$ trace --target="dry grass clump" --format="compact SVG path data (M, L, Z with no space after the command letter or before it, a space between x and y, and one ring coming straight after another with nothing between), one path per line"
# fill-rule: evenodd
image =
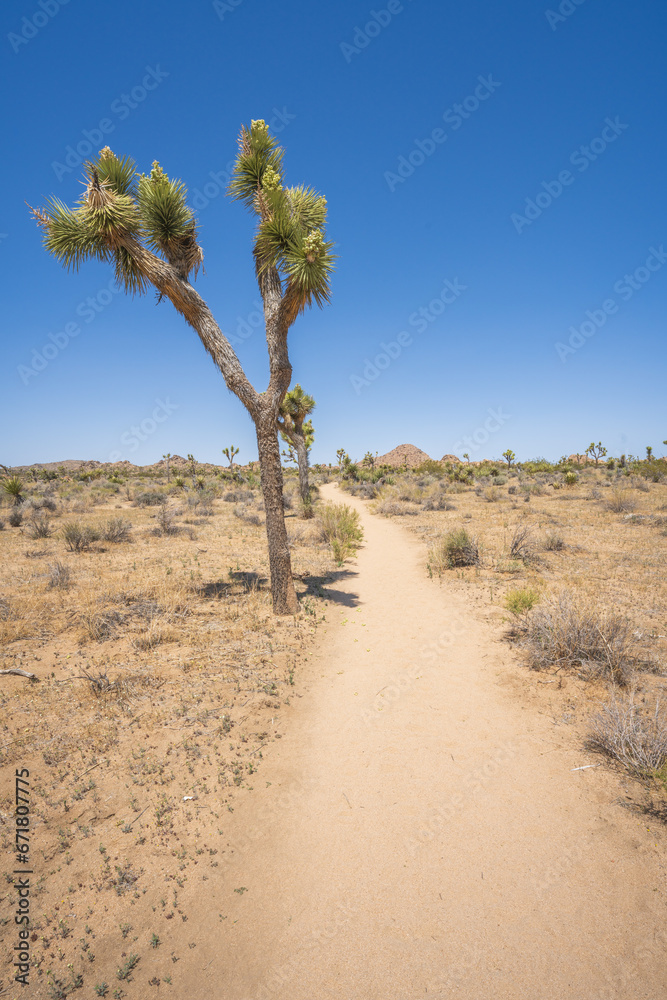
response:
M480 562L480 555L478 541L463 528L459 528L444 535L437 540L429 551L428 560L428 569L430 574L441 575L447 569L469 566L477 566Z
M67 590L71 586L72 580L71 568L59 561L49 565L48 586L51 589Z
M632 698L624 699L615 698L602 707L592 720L587 746L591 749L600 752L620 763L636 776L643 777L652 776L667 766L667 715L658 701L651 715L642 713Z
M255 526L259 526L262 524L262 520L260 516L250 508L247 504L243 503L244 504L238 504L234 507L233 512L234 516L247 523Z
M528 648L532 667L539 670L551 667L580 666L590 675L603 676L622 686L627 684L634 670L640 665L647 663L645 653L628 620L614 613L602 611L576 598L570 591L562 591L559 595L546 599L541 606L532 613L525 624L523 645Z
M63 530L63 536L68 550L74 552L80 552L87 551L94 542L99 540L101 534L96 529L88 525L83 525L77 521L72 521L64 525Z
M398 516L415 515L419 512L416 508L408 506L406 503L399 500L386 499L378 502L375 508L376 513L386 516Z
M35 540L47 538L51 536L52 531L50 522L47 516L43 514L34 514L27 526L27 530L30 537Z
M532 534L532 529L529 525L523 524L519 524L515 529L509 547L509 558L512 560L519 560L523 562L528 562L534 558L534 554Z
M101 536L104 541L112 543L121 543L129 540L132 527L131 522L122 517L115 517L108 520Z
M624 513L633 511L637 505L635 500L623 489L614 488L611 495L610 499L605 502L606 509L615 513Z
M566 548L566 544L562 536L556 532L547 532L544 543L545 550L550 551L561 551Z

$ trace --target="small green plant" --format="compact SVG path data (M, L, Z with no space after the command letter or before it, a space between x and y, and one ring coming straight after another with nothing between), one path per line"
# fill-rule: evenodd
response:
M577 473L571 470L564 473L564 480L566 485L571 486L575 485L578 481L578 477Z
M517 588L509 591L505 597L505 606L507 610L518 618L524 618L540 599L540 594L532 588L527 587L525 588Z
M19 476L15 475L3 478L2 483L2 488L5 494L10 498L14 505L18 506L24 501L24 484Z
M133 953L127 959L123 965L117 969L116 975L119 980L126 980L132 977L129 975L139 962L139 956Z
M108 983L104 982L99 983L94 986L94 990L97 995L103 997L107 995L109 988Z
M132 929L132 925L129 923L121 923L119 926L124 940L127 936Z
M153 933L151 937L151 939L150 943L152 948L156 949L160 944L160 940L159 936L154 933Z

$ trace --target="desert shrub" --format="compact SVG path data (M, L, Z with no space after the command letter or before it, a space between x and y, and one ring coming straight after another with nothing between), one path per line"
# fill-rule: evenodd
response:
M27 528L29 536L34 539L43 539L51 536L51 528L49 520L47 516L38 514L33 516L30 521Z
M0 519L0 530L4 530L5 527L5 523L3 519Z
M375 508L376 512L384 516L398 516L415 515L419 512L416 508L408 506L399 500L389 499L379 501Z
M156 516L157 523L156 527L152 529L152 534L158 537L175 535L179 533L180 528L173 523L176 511L164 504L158 512Z
M501 498L502 494L500 490L495 486L491 486L484 490L484 499L488 502L498 502Z
M539 592L531 588L517 588L509 591L505 597L505 608L518 618L524 616L533 608L540 598Z
M135 506L146 507L162 505L167 502L167 496L163 493L152 491L146 491L136 495L133 502Z
M571 486L577 483L579 478L577 473L571 470L565 473L563 478L566 485Z
M132 526L131 522L121 517L116 517L108 520L106 525L102 533L103 540L112 543L121 543L129 540Z
M342 481L341 486L344 490L352 495L365 499L373 499L377 497L379 492L377 485L371 482L362 482Z
M479 547L477 540L468 533L463 527L450 532L439 538L429 550L428 561L429 574L436 573L440 576L445 569L468 566L479 565L480 560Z
M300 499L299 506L299 515L302 519L307 520L312 519L315 515L314 505L310 495L308 495L306 499Z
M90 526L85 526L77 521L73 521L66 524L63 529L63 535L67 548L73 552L81 552L89 549L92 543L99 540L100 536L99 532Z
M550 551L562 551L566 546L564 540L561 535L555 532L547 532L544 543L545 550Z
M513 560L519 560L527 562L534 558L534 552L532 542L532 530L529 525L519 524L515 529L509 547L509 558Z
M443 477L445 473L445 469L441 462L434 460L427 460L415 469L415 472L419 475L427 475L435 477L439 479Z
M513 495L517 494L517 487L514 485L512 485L508 487L508 494Z
M336 562L341 566L347 557L351 556L363 538L363 530L361 526L359 513L346 505L329 503L317 510L322 538L330 544Z
M185 489L185 479L180 476L175 476L173 481L176 488L181 489Z
M583 602L568 591L563 591L558 596L547 599L531 614L526 623L525 642L530 654L531 666L536 670L550 667L581 666L591 675L602 675L621 685L626 685L635 667L646 662L642 649L629 622L620 616L600 610Z
M667 763L667 718L658 701L652 714L642 714L632 699L616 698L603 706L593 719L587 743L589 748L602 753L626 767L630 772L638 776L650 776L663 769Z
M71 586L72 576L70 568L61 562L57 560L54 564L49 564L48 587L52 589L67 589Z
M11 527L20 527L23 521L23 513L20 508L17 507L11 511L8 517L8 521Z
M622 513L629 512L635 509L637 505L634 499L629 496L625 490L615 488L612 493L611 498L605 502L605 507L610 511L616 513Z
M262 523L261 518L257 513L253 511L245 504L240 504L234 507L233 512L234 516L247 523L258 526Z
M241 489L232 489L224 493L222 497L223 501L227 502L242 503L248 503L253 501L254 495L251 490Z
M454 510L456 509L455 505L448 500L445 494L441 492L436 493L428 496L423 500L421 505L423 510L429 511L438 510Z

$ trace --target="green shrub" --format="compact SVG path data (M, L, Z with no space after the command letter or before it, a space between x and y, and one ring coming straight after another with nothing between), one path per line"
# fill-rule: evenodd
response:
M444 570L459 567L479 565L480 559L478 542L463 527L446 534L436 541L429 551L428 562L429 573L441 575Z
M341 566L347 557L352 555L363 537L363 531L361 527L359 513L344 504L335 504L329 503L318 509L318 516L320 521L322 537L331 545L335 561Z
M579 478L577 473L573 471L569 471L564 474L564 480L567 486L571 486L577 483Z
M539 592L531 588L517 588L508 592L505 597L505 608L517 617L523 617L533 608L540 598Z

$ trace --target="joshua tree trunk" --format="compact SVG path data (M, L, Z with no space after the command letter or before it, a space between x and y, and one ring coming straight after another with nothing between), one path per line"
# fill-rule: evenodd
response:
M308 452L304 436L295 429L293 435L293 439L297 456L298 462L299 482L301 498L304 504L308 504L310 500L309 473L308 472L309 467Z
M294 614L297 610L297 600L293 580L284 514L283 497L283 481L275 414L268 410L255 420L260 464L261 482L265 510L273 604L275 614Z

